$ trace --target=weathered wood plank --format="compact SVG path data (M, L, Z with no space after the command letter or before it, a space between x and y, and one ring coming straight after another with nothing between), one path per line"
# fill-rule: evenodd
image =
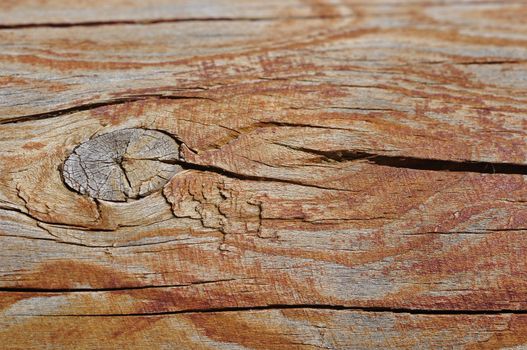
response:
M0 320L0 337L6 349L40 349L47 344L52 344L56 348L74 348L78 349L111 348L146 349L154 347L196 349L383 349L391 348L440 349L495 349L499 347L511 348L524 344L527 321L525 315L425 315L362 312L349 311L277 309L277 310L211 313L195 313L172 315L121 317L8 317Z
M78 25L87 25L133 23L147 23L168 21L215 20L219 19L242 20L255 20L316 17L327 18L355 16L365 10L371 11L373 6L380 13L390 14L399 13L409 9L415 10L424 7L431 12L441 14L449 13L450 17L458 21L460 17L467 17L465 12L460 13L466 16L459 16L459 11L468 10L474 13L470 17L488 16L489 12L499 9L500 13L493 16L504 21L512 14L520 14L514 11L521 8L522 0L509 0L506 4L497 0L431 0L427 1L413 0L402 3L397 0L344 0L331 2L315 0L304 1L298 0L279 1L269 0L263 3L252 0L235 1L183 0L172 1L164 0L149 1L129 0L119 0L105 1L97 0L86 2L65 2L61 0L7 0L0 3L0 25L6 27ZM510 8L509 13L503 11Z
M214 115L222 115L218 102L171 100L167 103L157 101L111 106L52 119L3 125L3 152L1 192L5 208L3 223L3 271L0 276L4 288L99 289L126 289L118 292L106 291L59 296L63 303L75 307L62 313L136 313L138 309L159 312L201 308L308 303L436 309L524 309L526 264L522 257L526 247L522 236L527 228L527 190L525 175L487 173L403 168L392 164L376 164L376 157L361 159L331 157L338 153L329 142L309 143L312 127L250 124L223 128ZM145 126L170 132L182 140L186 165L195 168L176 174L159 194L123 203L97 201L69 190L63 183L59 169L73 147L100 131ZM353 145L344 139L338 128L314 127L343 145L341 150L353 153ZM183 112L196 103L214 110L188 122ZM125 290L129 287L166 286L161 291ZM79 303L77 297L110 300L106 303ZM178 303L155 303L159 292ZM32 252L21 257L18 251ZM126 110L122 119L114 118Z
M429 158L439 150L451 152L438 155L442 159L525 163L525 98L525 47L521 27L505 27L500 19L474 23L462 31L456 24L444 22L445 28L428 25L404 14L395 16L398 20L366 14L359 20L346 19L324 20L291 20L275 22L234 21L228 25L220 22L158 24L139 31L135 25L101 27L41 28L0 31L0 40L4 49L0 60L5 68L0 103L0 117L5 122L65 113L70 109L90 109L96 104L111 104L129 100L160 96L222 99L223 105L218 112L226 113L225 105L231 106L230 117L223 123L247 123L251 118L284 122L293 119L363 131L360 136L379 140L390 137L381 151L397 151L401 146L403 155ZM205 113L208 103L191 114ZM360 142L361 138L355 137L349 141Z
M524 346L527 341L525 318L527 294L527 155L526 80L527 7L524 1L345 1L235 2L158 2L156 7L138 1L115 1L110 12L101 1L64 6L62 1L26 0L0 3L0 309L0 343L15 348L95 348L105 339L104 347L224 349L326 348L331 349L392 348L490 348ZM107 153L94 157L77 146L95 144L102 134ZM160 133L171 146L168 153L141 137ZM75 150L82 162L64 164ZM97 191L85 190L95 182Z
M275 0L260 2L250 0L236 1L229 1L225 0L215 1L202 0L196 1L180 0L176 1L162 0L153 1L125 0L77 2L66 3L62 0L45 1L39 0L24 0L22 1L3 1L0 5L0 25L7 26L64 25L72 25L79 24L90 25L119 23L147 23L163 21L181 21L227 19L238 20L255 20L315 17L333 17L345 15L352 11L348 8L353 2L339 4L329 4L319 1L303 1L295 0L283 1Z

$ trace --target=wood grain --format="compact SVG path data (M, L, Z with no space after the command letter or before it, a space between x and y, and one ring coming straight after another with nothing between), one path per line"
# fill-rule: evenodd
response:
M35 345L35 340L65 348L89 349L100 348L102 338L105 344L104 348L116 348L145 349L153 347L196 349L367 349L378 348L444 348L495 349L501 346L512 348L525 342L526 319L524 315L422 315L344 311L279 309L260 311L194 313L174 315L123 317L7 317L1 321L0 339L10 339L11 343L7 343L6 349L18 349L9 345L14 343L27 349L42 348ZM23 334L25 329L32 329L32 334ZM64 337L65 332L72 336Z
M0 342L11 348L142 348L235 349L500 348L525 346L527 301L527 124L526 111L527 3L520 1L389 1L155 2L128 1L77 3L32 0L0 3ZM179 156L165 163L171 174L143 192L131 182L137 195L101 198L100 191L73 191L67 160L79 147L101 139L116 143L124 130L137 130L142 136L158 131L178 144ZM132 169L140 184L155 177L157 167L141 163ZM147 154L159 149L139 137L137 152ZM92 173L98 173L107 162L102 154Z

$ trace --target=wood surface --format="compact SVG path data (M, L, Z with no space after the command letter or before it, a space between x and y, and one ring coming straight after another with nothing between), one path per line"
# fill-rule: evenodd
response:
M527 348L527 2L482 0L408 1L377 0L307 1L123 1L8 0L0 2L0 348L10 349L155 349L484 349Z

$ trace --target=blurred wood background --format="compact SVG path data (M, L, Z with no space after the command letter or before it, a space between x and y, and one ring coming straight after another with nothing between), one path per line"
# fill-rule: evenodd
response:
M527 1L486 0L316 0L267 1L5 0L0 2L0 345L2 349L469 349L524 348L527 340ZM77 146L102 135L125 129L159 131L178 142L180 170L166 178L158 189L139 198L111 201L72 191L64 182L63 164ZM140 172L159 165L158 157L136 168Z

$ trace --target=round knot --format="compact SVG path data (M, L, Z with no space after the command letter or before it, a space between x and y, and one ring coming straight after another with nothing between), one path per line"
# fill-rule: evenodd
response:
M137 199L145 196L163 187L173 175L183 169L179 164L179 144L170 136L160 131L134 128L115 131L95 137L79 145L65 161L62 172L65 182L71 189L94 198L111 201L125 201L129 198Z

